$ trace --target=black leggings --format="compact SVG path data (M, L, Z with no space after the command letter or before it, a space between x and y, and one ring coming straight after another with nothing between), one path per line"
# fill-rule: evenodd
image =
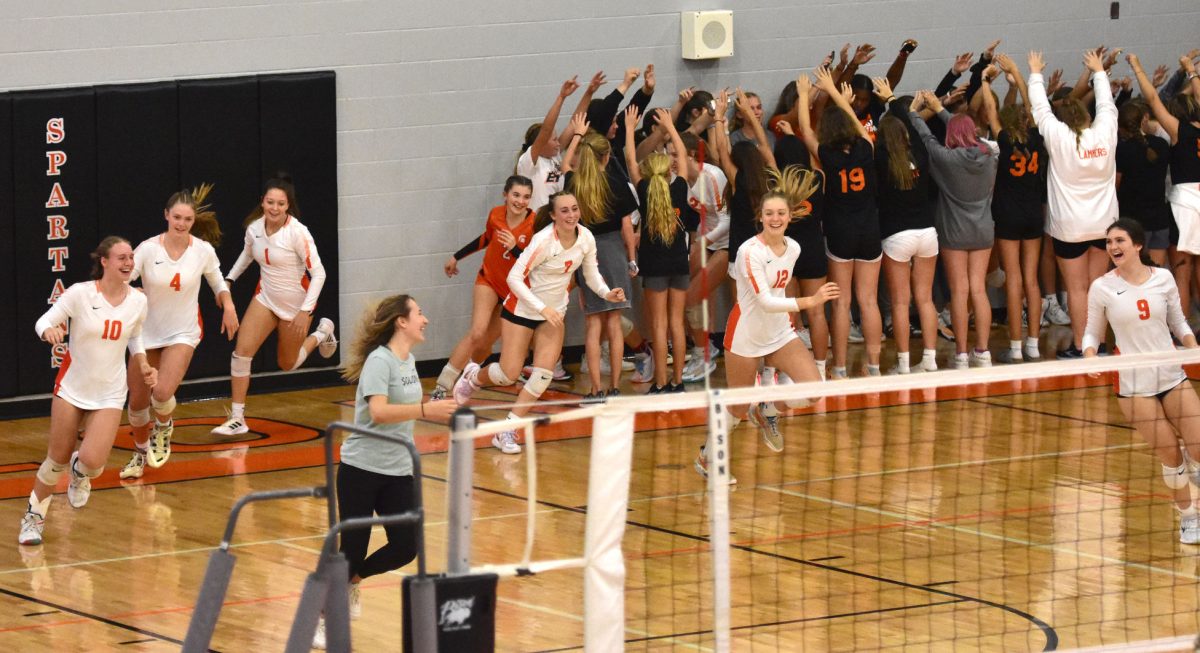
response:
M415 508L413 476L392 476L379 474L343 463L339 465L336 483L338 508L341 519L399 514ZM359 576L365 578L403 567L417 556L416 524L385 526L388 542L367 558L371 529L348 530L341 534L340 550L349 562L349 577Z

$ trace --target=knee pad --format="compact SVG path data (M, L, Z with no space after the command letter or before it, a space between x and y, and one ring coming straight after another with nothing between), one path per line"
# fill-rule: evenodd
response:
M177 405L174 395L170 396L167 400L161 402L153 398L152 394L151 401L151 405L153 408L155 413L159 415L171 415L175 409Z
M37 479L43 483L52 487L56 486L67 465L66 463L56 463L47 457L41 464L36 475Z
M529 378L525 384L524 389L536 398L540 397L548 387L553 379L553 375L552 371L547 369L534 367L530 371Z
M128 417L130 426L136 428L149 424L150 420L150 410L148 407L138 410L128 409Z
M1162 473L1165 484L1171 489L1177 490L1188 486L1190 477L1186 461L1177 467L1170 467L1166 465L1162 465Z
M92 469L82 462L81 458L76 457L73 469L73 474L80 476L85 476L89 478L95 478L99 476L103 473L103 466Z
M622 314L621 319L622 331L623 337L627 337L632 331L634 327L634 323L629 319Z
M236 377L249 377L251 374L251 368L252 358L243 358L234 353L231 357L231 365L230 363L231 376Z
M507 386L513 384L515 380L506 375L499 363L492 363L488 368L488 373L494 385L501 386Z
M797 399L785 400L785 404L791 409L796 409L805 408L814 405L818 400L814 398L812 399Z
M686 321L689 327L695 329L699 329L703 328L703 304L698 304L696 305L685 309L685 315Z

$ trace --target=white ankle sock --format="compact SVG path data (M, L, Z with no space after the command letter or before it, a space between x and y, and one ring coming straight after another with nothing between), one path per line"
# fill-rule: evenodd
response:
M244 421L244 415L245 403L241 403L233 402L231 405L231 418L236 419L239 421Z

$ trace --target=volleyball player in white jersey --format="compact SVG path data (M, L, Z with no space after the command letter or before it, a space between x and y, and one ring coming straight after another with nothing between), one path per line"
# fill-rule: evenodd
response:
M142 382L139 370L131 360L128 370L129 401L128 412L136 450L120 473L122 479L140 479L146 465L157 469L168 461L173 430L172 416L176 403L174 395L188 368L195 349L204 334L198 299L201 279L207 282L223 311L221 331L232 339L238 328L236 309L221 274L220 262L213 247L219 244L221 233L214 213L204 204L212 185L203 185L197 189L176 192L168 199L164 213L167 231L141 242L134 252L135 262L131 280L140 280L148 301L149 309L142 336L148 360L159 372L159 381L152 392ZM151 408L155 414L151 430Z
M595 240L588 228L579 225L580 211L578 202L572 193L562 192L551 195L547 204L540 209L536 225L541 225L548 218L552 223L536 233L509 272L507 279L510 292L502 306L501 359L484 370L474 362L468 363L453 389L454 399L464 405L477 389L488 386L505 386L513 384L521 370L531 342L533 346L533 366L508 418L520 417L529 413L533 404L544 392L552 380L552 369L561 352L569 285L575 270L582 270L584 280L593 292L611 302L625 302L623 288L610 289L598 270ZM504 453L515 454L521 451L515 431L504 431L493 437L492 444Z
M242 318L231 363L232 409L228 420L211 431L215 435L228 437L248 432L244 416L245 399L249 388L251 363L259 348L272 331L277 331L277 361L282 370L296 370L315 348L325 358L331 357L337 350L333 321L322 317L315 331L308 333L314 311L326 274L310 232L295 216L299 213L291 179L281 175L266 182L262 200L247 219L244 249L226 277L230 285L255 261L260 265L259 288Z
M1118 350L1127 354L1173 351L1172 334L1188 348L1197 348L1197 342L1182 312L1177 285L1169 270L1152 266L1145 248L1145 233L1140 223L1130 218L1121 218L1106 230L1106 251L1116 267L1092 283L1088 295L1087 321L1083 341L1083 357L1094 357L1105 335L1106 323L1112 327ZM1200 513L1192 499L1188 484L1200 484L1200 438L1200 399L1179 364L1120 372L1118 380L1118 404L1126 417L1153 449L1161 462L1164 481L1173 490L1175 505L1181 517L1180 542L1187 544L1200 544Z
M838 285L826 282L812 297L788 298L785 291L794 265L800 254L800 244L785 235L786 228L793 219L806 217L808 210L805 200L819 189L819 177L799 166L788 166L782 174L771 175L774 189L764 195L757 215L763 230L738 248L733 271L737 289L737 301L729 316L725 340L726 379L729 388L754 386L759 362L777 369L798 382L817 381L821 379L814 359L792 327L788 314L816 307L839 296ZM777 428L763 414L759 404L729 406L730 434L748 413L769 448L777 452L783 450L783 439ZM695 464L698 471L707 477L707 457L703 446Z
M155 386L158 372L147 362L140 334L147 314L146 296L128 286L134 265L133 249L122 237L105 237L93 255L92 280L75 284L66 290L34 326L39 337L54 346L65 343L69 328L70 340L56 380L53 392L47 457L39 467L17 540L23 545L41 544L44 522L56 484L69 467L68 503L81 509L89 499L92 479L101 474L115 438L126 397L126 375L125 352L128 348L146 386ZM79 450L74 452L78 429L87 417Z

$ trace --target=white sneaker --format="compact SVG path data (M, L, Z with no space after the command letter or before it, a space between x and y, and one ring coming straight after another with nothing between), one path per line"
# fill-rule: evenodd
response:
M860 325L851 321L849 331L848 342L856 344L861 343L865 341Z
M653 381L655 366L653 356L651 352L643 352L635 355L634 366L634 373L631 378L631 382L636 383L648 383Z
M461 375L454 385L452 393L455 400L459 405L465 405L469 400L473 394L479 387L475 382L480 370L480 365L472 361L465 366Z
M230 416L224 423L209 432L213 435L224 437L230 437L247 433L249 430L245 422L244 417L236 417Z
M693 352L693 357L684 370L682 380L685 382L700 382L707 376L711 375L717 369L717 364L715 360L710 360L706 362L703 355L703 349L699 349L699 353Z
M324 317L320 319L316 332L325 334L324 338L318 346L318 351L321 356L325 358L330 358L336 353L338 346L338 341L334 334L335 326L333 321Z
M701 476L706 479L708 478L708 460L706 456L705 448L701 446L700 451L697 457L694 461L694 467ZM728 483L729 485L733 485L737 484L737 479L730 473Z
M326 650L326 631L325 620L323 616L320 615L312 643L312 649L322 650Z
M995 288L1001 288L1005 286L1006 274L1004 270L998 267L991 272L987 273L985 280L986 285Z
M146 454L136 450L132 455L130 460L122 469L119 474L119 478L123 480L128 479L137 479L142 477L146 463Z
M155 422L150 437L148 455L144 458L151 468L160 468L167 462L171 453L171 438L173 434L173 419L161 427Z
M973 349L970 354L970 364L974 367L991 367L992 363L990 351L979 352Z
M555 366L552 371L553 380L557 382L564 382L572 380L575 376L570 372L565 370L561 355L556 362Z
M958 370L970 369L970 360L968 354L964 353L962 354L956 354L953 360L953 369Z
M1180 524L1180 542L1188 545L1200 544L1200 513L1194 512L1190 515L1182 516Z
M44 517L28 509L22 518L18 539L19 544L26 545L40 545L42 542L42 535L44 527Z
M517 454L521 453L521 448L517 441L516 431L502 431L492 437L492 445L503 453L508 454Z
M1070 325L1071 321L1069 315L1060 304L1055 296L1043 297L1042 307L1043 309L1042 322L1042 326L1047 326L1051 324L1062 326Z
M351 619L359 619L362 614L361 591L359 583L351 583L349 589L349 615Z
M91 484L91 479L86 476L78 475L75 468L75 464L79 457L78 451L75 451L70 458L69 469L70 480L67 491L68 500L71 506L75 508L81 508L85 506L90 498Z
M918 365L916 370L923 372L933 372L938 370L937 362L935 357L929 357L923 356L921 361Z
M1041 360L1040 350L1037 343L1029 344L1031 343L1024 343L1022 349L1024 359L1029 362L1036 362Z

